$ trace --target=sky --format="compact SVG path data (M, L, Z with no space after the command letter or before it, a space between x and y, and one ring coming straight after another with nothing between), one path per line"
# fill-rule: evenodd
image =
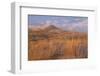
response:
M57 16L43 15L28 15L28 25L31 26L36 26L51 25L55 25L57 27L61 28L65 30L72 30L80 32L87 32L88 30L88 17L84 17L74 16Z

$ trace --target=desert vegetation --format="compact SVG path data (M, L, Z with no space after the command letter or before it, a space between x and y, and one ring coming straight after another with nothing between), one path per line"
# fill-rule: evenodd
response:
M32 28L28 28L28 60L42 60L57 59L72 59L77 58L75 59L80 58L87 58L88 56L88 38L87 33L79 32L68 31L64 31L60 29L53 26L50 26L46 28L41 30L40 29L38 30L33 30Z

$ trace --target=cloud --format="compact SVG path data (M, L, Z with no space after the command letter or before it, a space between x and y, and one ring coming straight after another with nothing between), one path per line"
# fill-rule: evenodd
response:
M70 25L68 28L67 26L67 30L74 31L83 32L87 32L88 30L88 20L83 20L83 21L70 24Z

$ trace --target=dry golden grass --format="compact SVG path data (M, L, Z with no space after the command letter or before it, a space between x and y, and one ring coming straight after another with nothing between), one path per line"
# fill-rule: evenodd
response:
M80 58L87 58L88 56L88 49L87 51L88 47L86 46L88 46L87 42L88 42L87 34L83 33L72 32L68 32L54 33L45 34L45 32L34 31L34 32L29 30L28 48L28 60L42 60L57 59L65 59Z

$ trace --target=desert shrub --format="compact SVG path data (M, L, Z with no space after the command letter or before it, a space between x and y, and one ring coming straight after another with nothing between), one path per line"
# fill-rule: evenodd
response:
M32 35L32 41L42 40L47 39L48 39L48 36L46 35Z
M75 53L76 57L85 57L86 59L88 52L87 54L88 49L87 51L87 46L82 45L84 44L79 44L76 48Z
M55 45L54 43L54 47L55 47L53 51L55 52L51 55L51 58L55 59L60 57L61 56L65 55L64 54L64 44L60 43L56 43Z

